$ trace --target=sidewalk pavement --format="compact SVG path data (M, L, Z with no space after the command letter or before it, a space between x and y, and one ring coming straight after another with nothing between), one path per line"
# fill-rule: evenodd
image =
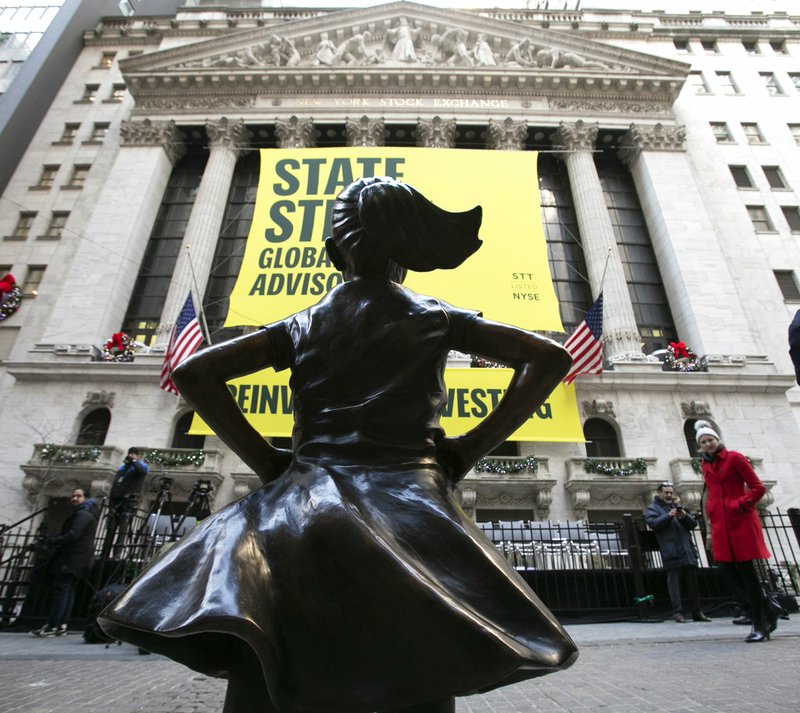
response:
M580 648L579 660L566 671L457 701L457 713L590 713L701 713L734 712L783 713L800 710L797 683L800 666L800 615L793 615L792 621L781 621L771 641L761 644L744 644L749 627L732 626L729 617L708 623L626 623L573 625L566 627ZM158 655L142 655L130 645L86 645L78 633L54 639L35 639L26 634L0 633L0 713L220 713L226 682L203 676Z

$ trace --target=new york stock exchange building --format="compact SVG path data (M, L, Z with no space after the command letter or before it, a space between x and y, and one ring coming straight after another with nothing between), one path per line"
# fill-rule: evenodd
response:
M499 173L491 178L500 192L526 181L538 187L538 215L562 328L542 330L561 341L579 325L603 287L603 372L575 380L573 402L579 437L510 441L481 461L458 487L463 506L477 521L620 521L624 512L639 515L663 480L671 482L687 507L700 508L702 491L693 426L699 418L713 423L726 445L747 455L769 490L762 507L786 509L800 504L800 393L788 353L787 329L800 303L800 15L764 12L745 15L565 9L459 11L403 1L363 9L277 9L246 3L189 2L172 17L109 17L85 31L82 52L57 94L2 198L0 274L14 274L21 296L5 303L0 329L0 521L10 523L53 504L41 517L63 516L71 489L81 485L102 496L130 446L137 446L151 467L141 506L146 509L168 478L172 509L179 513L199 480L209 483L214 510L258 487L257 478L219 438L192 431L193 414L182 398L158 388L165 348L190 290L215 343L253 328L230 319L229 308L254 216L263 150L315 150L322 159L347 146L424 153L454 150L476 156L536 152L530 176ZM105 346L121 331L128 335L132 361ZM489 268L475 279L475 308L494 278ZM453 368L483 368L480 359L453 353ZM264 261L261 300L269 301L270 262ZM359 164L380 175L392 167L375 160ZM517 300L534 299L520 273ZM267 413L286 394L259 398Z

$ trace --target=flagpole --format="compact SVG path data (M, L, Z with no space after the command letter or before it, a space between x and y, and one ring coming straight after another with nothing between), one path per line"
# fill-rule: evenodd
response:
M187 257L189 261L191 275L195 293L198 294L198 312L206 341L210 346L212 343L206 320L206 318L201 299L191 256L190 250L190 246L186 244L185 248L187 253Z
M606 275L611 255L613 248L609 246L607 256L604 267L599 288L598 295L602 294L603 290L604 282Z

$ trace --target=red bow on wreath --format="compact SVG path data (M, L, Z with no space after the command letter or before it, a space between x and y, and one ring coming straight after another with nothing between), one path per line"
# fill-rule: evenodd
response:
M124 339L127 335L123 332L119 332L113 334L111 338L106 342L105 348L110 351L115 350L119 352L123 352L125 348Z
M9 273L3 277L0 281L0 292L5 293L9 293L13 290L16 285L15 279L12 274Z
M670 342L669 345L676 359L685 358L692 358L684 342L680 341L678 342Z

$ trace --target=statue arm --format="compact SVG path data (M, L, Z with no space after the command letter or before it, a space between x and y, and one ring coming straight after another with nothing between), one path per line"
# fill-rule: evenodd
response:
M289 464L292 455L289 451L274 448L251 426L238 406L227 386L229 380L255 372L276 363L276 351L269 330L260 331L209 347L187 358L173 371L173 380L183 397L222 440L232 448L259 477L264 484L274 480Z
M514 372L506 392L494 410L478 425L459 437L443 439L437 446L437 457L453 483L461 479L477 460L501 444L528 419L533 412L540 406L568 372L572 359L566 350L554 341L515 327L478 318L461 334L457 335L453 347L460 351L478 355L512 367Z

